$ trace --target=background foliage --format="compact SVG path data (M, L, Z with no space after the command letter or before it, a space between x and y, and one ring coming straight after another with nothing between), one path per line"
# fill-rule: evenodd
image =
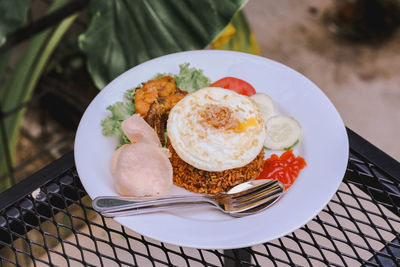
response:
M258 54L258 48L242 10L246 0L171 0L167 1L151 0L89 0L87 12L81 11L66 18L57 25L51 25L28 40L22 54L15 55L13 48L0 52L0 109L3 115L1 136L8 142L0 142L0 191L11 185L11 177L6 175L11 173L19 131L25 110L20 107L30 99L55 49L63 42L63 38L78 17L85 21L86 31L75 40L86 58L88 71L95 85L100 89L121 73L134 66L152 58L175 52L211 47L215 49L228 49ZM30 10L35 1L27 0L0 0L0 48L7 42L7 38L22 27L27 26L26 20ZM50 14L72 3L66 0L52 0L45 14Z

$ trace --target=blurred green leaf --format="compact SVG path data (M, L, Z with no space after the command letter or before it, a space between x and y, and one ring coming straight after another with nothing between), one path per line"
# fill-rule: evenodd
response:
M219 38L212 43L213 49L231 50L244 52L253 54L260 55L260 51L258 45L245 16L243 11L239 11L234 17L230 24L226 28Z
M32 77L33 72L38 61L41 55L42 50L47 41L52 29L48 29L43 31L31 39L27 48L21 56L13 69L11 74L1 92L0 99L2 104L3 112L6 112L14 108L26 99L27 91L27 87ZM68 0L55 0L51 7L49 8L48 13L52 12L65 4Z
M9 52L4 53L0 54L0 87L2 83L2 82L5 77L6 73L6 71L11 53Z
M24 54L20 57L5 85L1 93L1 105L3 112L7 112L16 108L21 104L29 100L44 68L50 56L66 31L78 15L73 15L62 21L52 34L52 29L48 29L35 36L30 42ZM10 155L14 155L21 123L26 109L24 108L10 114L4 118L7 137L9 141L8 146ZM68 2L66 0L55 0L47 12L51 12ZM4 174L7 169L4 154L0 154L0 174ZM1 142L0 147L1 151L6 151ZM1 184L0 189L4 189L5 184Z
M30 6L32 0L0 0L0 47L6 42L6 36L13 31L18 28L21 24L25 22Z
M247 0L172 0L168 1L150 0L91 0L89 8L90 23L88 29L79 39L80 48L88 55L88 69L97 87L102 88L113 79L126 70L149 59L175 52L187 50L202 49L219 36L236 12L242 8Z

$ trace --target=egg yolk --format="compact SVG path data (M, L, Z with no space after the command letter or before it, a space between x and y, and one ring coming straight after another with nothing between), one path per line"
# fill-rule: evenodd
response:
M250 117L250 118L243 122L238 122L238 125L234 128L234 132L239 133L245 132L248 127L252 127L257 126L257 122L255 118L254 117Z

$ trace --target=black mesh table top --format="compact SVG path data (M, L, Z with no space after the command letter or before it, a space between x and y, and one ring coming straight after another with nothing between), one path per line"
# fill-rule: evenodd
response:
M341 186L327 206L314 218L303 227L281 238L262 244L247 248L234 250L208 250L180 247L164 243L142 236L122 226L112 219L105 218L92 209L91 202L81 184L74 165L73 153L68 154L0 195L0 266L130 266L400 266L400 164L350 130L348 130L350 145L350 154L347 170Z

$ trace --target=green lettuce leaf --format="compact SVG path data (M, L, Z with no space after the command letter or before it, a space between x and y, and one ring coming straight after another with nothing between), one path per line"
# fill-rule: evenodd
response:
M111 110L111 115L107 117L101 122L103 135L107 136L114 135L118 138L119 142L119 146L118 147L124 144L130 143L129 139L126 136L123 132L121 126L122 121L134 114L134 104L131 100L127 102L117 102L114 104L107 107L107 110Z
M189 67L189 63L185 63L185 64L180 65L180 73L177 75L173 76L176 82L178 87L183 90L185 90L189 92L193 92L205 87L209 86L211 82L210 79L203 74L203 70Z
M193 92L205 87L209 86L211 82L210 79L203 74L203 70L189 67L190 63L185 63L180 65L179 66L180 70L179 74L175 75L171 73L160 73L156 74L154 78L158 78L159 77L168 75L173 77L176 82L178 87L182 90L188 91L189 92Z
M134 95L136 90L142 87L140 86L138 86L138 87L130 89L127 90L124 95L125 99L126 99L131 102L134 103Z

